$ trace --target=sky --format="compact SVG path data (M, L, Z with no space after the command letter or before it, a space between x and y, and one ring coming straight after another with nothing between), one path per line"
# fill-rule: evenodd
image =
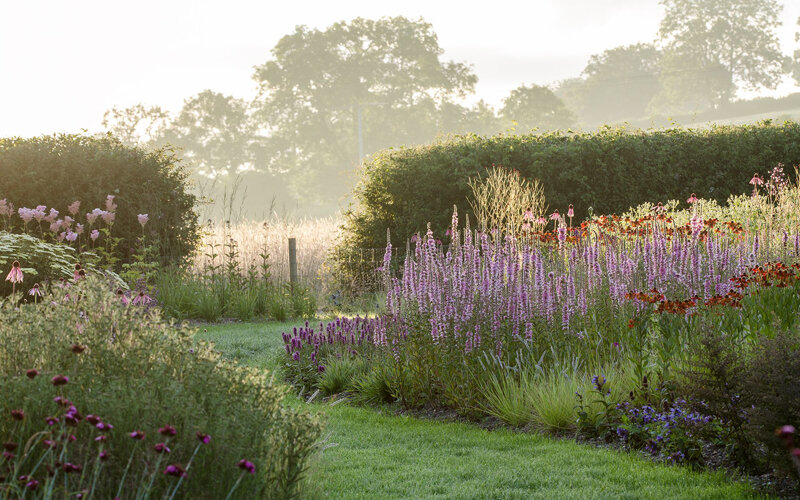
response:
M654 41L662 13L658 0L539 0L462 3L410 0L395 2L343 0L336 1L202 0L140 0L134 3L111 0L0 0L0 137L101 130L102 113L113 106L126 107L140 102L178 112L184 100L205 89L245 98L254 96L253 67L270 60L272 47L299 24L322 29L340 20L402 15L431 22L444 52L443 59L471 63L479 79L475 96L496 105L519 84L548 84L580 74L589 56L620 45ZM800 1L784 0L783 25L779 30L782 47L787 54L794 50L795 23L800 14ZM786 84L778 90L781 94L798 89Z

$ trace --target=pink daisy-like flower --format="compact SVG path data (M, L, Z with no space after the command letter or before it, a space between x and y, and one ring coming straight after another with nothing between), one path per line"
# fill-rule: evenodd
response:
M560 219L560 215L558 210L556 209L550 216L550 220L558 220Z
M13 284L22 283L24 278L24 275L21 269L20 262L15 260L12 264L11 270L5 279Z
M143 228L148 221L149 221L149 215L147 214L138 214L137 217L138 221Z
M686 200L688 202L686 203L692 204L696 203L698 200L698 199L695 194L696 193L692 193L690 197Z

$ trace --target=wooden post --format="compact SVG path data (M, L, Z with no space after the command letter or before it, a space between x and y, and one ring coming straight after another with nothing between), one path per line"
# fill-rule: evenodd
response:
M297 283L298 278L297 271L296 238L289 238L288 242L289 246L289 260L290 282L292 288L294 288Z

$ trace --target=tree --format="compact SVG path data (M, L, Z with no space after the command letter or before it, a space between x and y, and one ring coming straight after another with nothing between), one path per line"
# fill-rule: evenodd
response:
M535 85L529 86L523 85L511 91L510 95L504 99L500 114L507 122L516 121L518 131L525 132L534 128L541 130L565 129L574 126L576 119L574 113L568 109L560 99L548 87Z
M159 140L182 149L184 157L192 162L200 175L212 178L240 172L252 168L252 152L251 147L254 140L254 130L249 114L248 104L243 100L228 96L210 90L206 90L185 101L183 107L175 118L165 129Z
M583 72L585 80L580 97L582 103L580 116L582 120L593 125L624 120L641 118L646 115L648 105L661 88L659 81L659 67L661 60L661 52L652 44L639 43L639 44L616 47L599 54L591 56Z
M353 171L361 156L385 147L430 141L442 127L441 108L453 98L462 97L473 91L477 79L469 67L461 63L440 61L442 51L431 25L421 20L394 17L375 20L358 18L348 22L339 22L323 30L298 26L295 32L280 39L272 52L273 58L256 68L254 78L259 86L255 116L260 122L269 124L268 137L263 144L266 160L258 168L285 169L291 172L295 193L310 203L323 201L330 204L352 187L353 179L347 179L345 174Z
M158 140L171 120L169 112L158 106L147 107L142 103L126 108L113 107L104 113L102 124L106 131L110 132L124 144L129 146L150 144Z
M665 59L668 64L662 68L662 82L665 92L660 101L667 103L681 97L698 98L691 95L679 95L683 91L699 92L707 88L710 92L701 99L709 105L715 106L731 98L736 89L755 90L762 88L775 89L782 77L786 60L780 50L776 29L780 25L779 16L782 6L775 0L660 0L666 11L660 25L659 37L669 58Z

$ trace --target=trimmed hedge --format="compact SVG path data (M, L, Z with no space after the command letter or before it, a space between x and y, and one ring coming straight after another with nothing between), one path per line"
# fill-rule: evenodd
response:
M0 199L7 199L15 208L42 205L55 208L61 212L61 216L68 215L67 206L77 200L81 200L81 214L88 212L96 207L104 208L106 196L112 194L118 207L112 231L113 236L121 238L117 257L123 262L131 261L131 251L143 233L136 214L146 213L151 216L146 228L151 242L158 242L159 253L165 261L179 261L191 252L199 238L197 216L194 211L195 197L188 189L188 172L170 150L162 149L152 151L126 146L112 136L63 135L0 139ZM14 217L16 223L21 224L20 218Z
M385 150L377 153L364 164L361 179L354 192L355 203L345 214L344 232L338 248L380 248L386 245L386 228L391 229L393 245L402 245L413 233L424 230L427 222L431 222L435 235L443 239L451 218L453 205L457 205L460 214L469 213L469 177L484 176L492 164L517 169L527 178L538 178L542 183L549 208L564 213L570 203L574 204L577 221L586 216L591 206L596 214L620 213L646 201L686 200L693 191L699 196L725 202L730 195L749 192L751 187L748 183L754 172L765 172L780 163L790 166L800 163L800 124L791 121L780 125L763 122L755 125L717 126L707 129L688 129L636 130L609 127L593 133L559 133L486 137L473 135L452 137L427 146Z

